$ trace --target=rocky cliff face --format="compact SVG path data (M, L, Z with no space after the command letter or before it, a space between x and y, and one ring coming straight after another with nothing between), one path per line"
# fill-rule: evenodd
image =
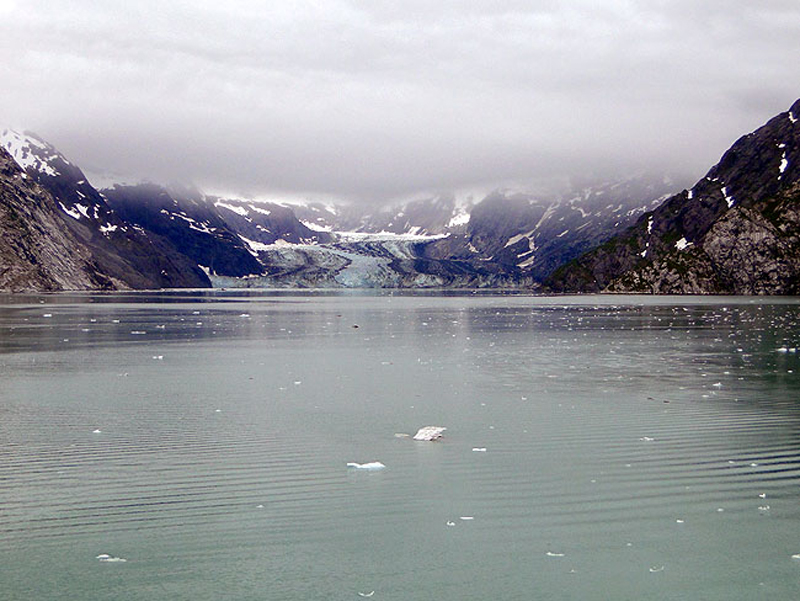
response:
M0 147L0 290L10 292L112 289L120 284L104 273L93 263L91 254L66 226L60 210L54 198L25 172L4 149Z
M798 217L800 169L800 103L799 99L788 111L777 116L760 128L738 140L694 187L670 198L658 208L645 214L627 231L555 272L548 284L557 291L590 291L722 294L797 294L800 259Z

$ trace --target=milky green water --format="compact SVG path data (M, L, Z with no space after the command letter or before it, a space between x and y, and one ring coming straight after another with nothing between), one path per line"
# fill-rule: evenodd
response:
M800 587L800 499L800 337L800 305L796 299L571 297L215 293L0 298L0 599L75 600L357 599L372 592L372 599L681 599L793 599ZM448 427L443 441L429 444L396 436L429 424ZM376 473L347 469L346 462L384 462Z

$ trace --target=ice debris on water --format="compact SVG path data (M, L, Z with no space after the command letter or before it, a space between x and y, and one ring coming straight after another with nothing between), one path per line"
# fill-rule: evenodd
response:
M417 441L435 441L441 439L446 428L438 426L426 426L419 429L417 433L414 435L413 439Z
M382 462L375 461L362 464L354 462L348 462L347 465L348 468L371 471L381 470L386 467Z
M126 559L119 557L112 556L108 554L103 553L96 556L96 560L97 559L102 562L117 563L123 563L127 561Z

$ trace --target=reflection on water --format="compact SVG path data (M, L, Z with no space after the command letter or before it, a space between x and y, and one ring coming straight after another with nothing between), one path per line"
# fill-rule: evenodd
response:
M800 571L798 532L800 525L800 383L800 306L795 299L588 297L529 297L521 295L385 295L228 292L8 297L0 308L0 553L3 589L13 598L349 599L374 590L374 598L744 599L793 596ZM417 443L398 435L425 425L448 427L441 443ZM346 462L387 464L380 472L347 471Z

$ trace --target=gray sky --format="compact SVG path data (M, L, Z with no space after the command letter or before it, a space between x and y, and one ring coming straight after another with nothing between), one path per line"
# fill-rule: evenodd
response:
M642 167L684 171L698 179L734 140L790 106L800 93L800 4L797 0L655 1L390 0L266 1L102 0L0 0L0 123L34 130L80 165L159 180L190 181L206 189L255 194L328 195L378 201L427 192L529 185L550 177Z

